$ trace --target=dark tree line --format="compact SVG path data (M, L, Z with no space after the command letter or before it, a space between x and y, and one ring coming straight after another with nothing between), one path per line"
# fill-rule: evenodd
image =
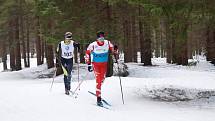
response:
M1 26L0 31L0 36L1 48L0 55L4 64L4 70L8 69L6 62L9 58L10 62L10 70L20 70L22 67L30 67L30 54L36 55L37 61L37 65L40 65L47 61L48 68L54 67L55 50L58 43L64 39L64 33L70 30L73 34L73 38L81 44L80 62L84 64L84 55L87 44L95 40L95 33L100 30L107 32L107 38L119 46L120 52L124 52L124 62L138 62L137 56L137 52L140 52L141 63L145 65L152 65L151 60L152 57L166 57L168 63L172 63L184 65L188 65L188 59L202 52L206 54L208 61L215 61L215 30L214 26L215 20L215 1L207 0L59 0L0 0L1 7L0 8L0 22ZM77 51L75 54L75 61L77 64L78 58ZM23 66L21 60L23 59Z

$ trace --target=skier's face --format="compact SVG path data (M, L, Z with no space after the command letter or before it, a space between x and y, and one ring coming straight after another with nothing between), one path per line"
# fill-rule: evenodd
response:
M65 39L70 40L72 40L72 36L71 35L67 35L66 37L65 35Z
M69 39L65 39L64 43L66 44L70 44L71 40Z
M99 37L97 40L101 42L104 42L105 38L104 40L104 37Z

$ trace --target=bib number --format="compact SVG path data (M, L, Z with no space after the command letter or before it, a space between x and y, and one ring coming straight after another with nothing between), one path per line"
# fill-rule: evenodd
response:
M68 57L72 55L72 52L64 52L64 56Z

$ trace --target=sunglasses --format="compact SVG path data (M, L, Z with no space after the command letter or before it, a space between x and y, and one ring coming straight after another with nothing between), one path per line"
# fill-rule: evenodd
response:
M102 41L106 40L103 38L105 37L101 37L96 40Z
M66 36L66 39L72 39L72 36Z

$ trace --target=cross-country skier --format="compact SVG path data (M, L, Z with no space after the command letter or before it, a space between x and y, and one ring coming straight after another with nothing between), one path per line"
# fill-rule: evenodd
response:
M67 32L65 33L65 37L64 41L61 41L58 46L57 50L58 58L58 62L59 60L64 74L64 78L65 92L66 95L69 95L70 89L71 79L72 75L71 74L73 66L73 63L74 49L78 49L79 52L80 45L77 43L73 41L72 37L72 33L71 32Z
M85 57L86 62L88 65L88 71L91 72L94 70L95 75L96 79L96 87L97 105L99 106L103 106L103 105L101 101L101 86L105 78L106 73L107 69L108 56L109 52L116 54L114 50L113 44L109 41L104 39L105 35L104 32L100 31L101 32L97 32L97 40L93 42L88 46Z

